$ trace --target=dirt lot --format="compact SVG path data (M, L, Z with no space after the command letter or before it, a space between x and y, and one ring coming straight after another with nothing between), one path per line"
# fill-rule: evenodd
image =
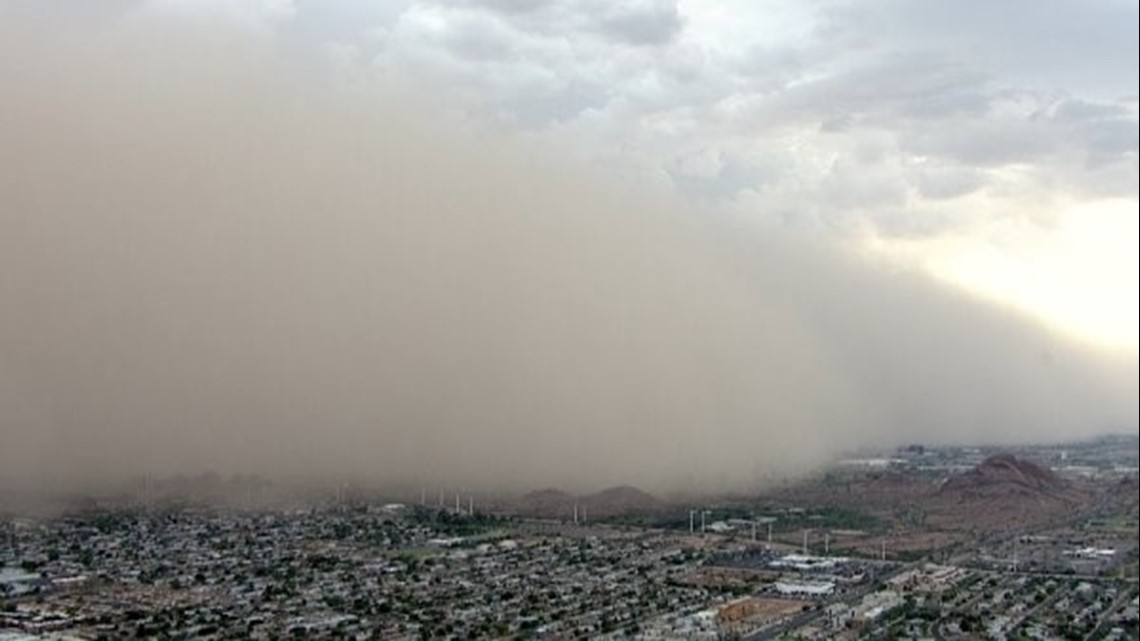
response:
M752 629L773 623L802 611L809 604L803 601L792 599L758 598L747 598L723 606L718 612L718 620L723 624L744 629Z

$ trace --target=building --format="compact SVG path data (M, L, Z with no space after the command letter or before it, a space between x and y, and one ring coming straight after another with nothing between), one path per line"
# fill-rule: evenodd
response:
M780 580L775 583L775 588L780 594L787 595L824 596L832 594L835 588L835 583L830 581L786 580Z

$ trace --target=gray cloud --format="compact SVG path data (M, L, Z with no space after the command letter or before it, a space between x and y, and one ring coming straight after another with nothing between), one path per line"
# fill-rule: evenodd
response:
M227 46L224 32L205 45L136 29L117 34L47 38L36 30L12 30L0 37L0 74L8 94L0 125L0 415L4 437L0 460L6 471L79 479L155 470L345 475L489 486L594 486L627 481L655 488L740 487L803 471L854 445L907 441L1022 440L1081 436L1109 429L1136 429L1136 356L1099 353L912 274L881 270L823 246L698 222L667 201L631 195L595 173L553 158L541 141L511 142L453 124L427 94L337 92L283 68L257 51ZM834 170L856 180L856 165Z
M1082 4L1050 2L1029 12L1016 3L838 2L815 6L799 38L772 37L759 10L742 10L734 21L757 26L755 39L719 41L697 21L687 21L674 2L570 3L550 2L443 2L410 5L377 21L378 38L355 44L388 76L418 77L454 109L575 145L594 160L664 179L693 202L739 208L763 202L756 216L798 215L818 221L837 218L815 194L859 205L845 214L886 230L909 207L919 217L928 204L981 192L1004 199L1010 212L1048 190L1095 199L1108 195L1135 199L1136 147L1136 7L1107 0ZM849 144L879 144L890 138L890 153L865 170L892 185L876 203L862 182L846 181L853 193L840 193L842 184L824 162L802 162L804 157L843 154ZM730 157L733 169L717 180L684 171L693 156ZM945 175L971 176L953 185L908 168L913 162L931 162ZM919 225L933 235L965 222L966 217L941 217L947 228ZM1015 184L996 169L1012 165L1027 179ZM1080 115L1078 105L1095 105L1103 113ZM805 136L807 128L843 136ZM908 204L899 209L899 188L908 192Z
M685 191L713 201L720 199L730 199L743 190L761 188L770 181L778 180L780 176L780 168L774 163L733 153L729 151L703 150L703 153L696 153L687 157L679 158L667 170L671 179Z
M670 42L677 36L682 27L682 21L675 0L638 0L634 2L620 3L604 3L608 10L604 12L599 24L599 31L615 41L633 45L658 45Z
M636 46L665 44L675 38L682 28L683 23L675 0L634 0L575 2L548 0L535 1L495 0L463 0L459 2L440 2L440 6L456 6L487 11L503 18L520 31L553 35L564 38L585 35L594 35L616 44Z
M1110 0L1077 4L1058 0L1050 0L1028 7L1013 0L986 1L974 0L949 4L932 0L881 0L873 2L838 2L823 12L821 34L837 48L874 48L896 52L938 52L971 67L982 69L1014 86L1038 90L1051 90L1060 87L1105 98L1119 97L1119 88L1134 83L1137 76L1137 5Z
M920 192L924 198L935 200L953 199L973 192L982 187L986 182L986 178L983 172L970 168L924 168L918 172L916 181Z

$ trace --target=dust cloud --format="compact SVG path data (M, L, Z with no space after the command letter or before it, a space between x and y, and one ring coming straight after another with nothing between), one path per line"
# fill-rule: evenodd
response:
M136 24L95 30L0 27L0 463L6 477L27 476L79 483L145 472L236 472L456 484L470 487L590 489L623 482L660 490L740 488L806 472L852 447L911 442L1021 441L1076 437L1137 425L1137 356L1101 353L915 274L864 263L837 248L729 227L686 212L660 196L634 194L556 153L459 120L427 92L331 83L290 69L275 52L229 33L193 34Z

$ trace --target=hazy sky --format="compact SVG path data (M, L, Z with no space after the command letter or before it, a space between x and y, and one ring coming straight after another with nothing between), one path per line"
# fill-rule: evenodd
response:
M398 77L425 85L455 113L493 119L506 130L554 140L640 185L655 184L705 206L753 221L841 236L867 249L922 265L940 276L1036 314L1065 329L1108 344L1137 346L1137 177L1138 15L1135 1L1047 2L907 0L768 2L494 0L438 2L368 2L357 0L236 2L173 0L149 3L135 11L238 23L302 65L356 79Z
M1137 428L1137 46L1135 5L959 3L726 3L498 1L436 3L125 1L115 3L0 1L0 302L0 463L8 472L79 478L152 470L343 474L479 485L594 487L628 481L655 488L736 487L806 470L854 446L921 441L1025 441Z
M242 30L254 46L316 77L363 83L395 79L425 87L451 114L557 144L643 189L653 185L722 215L844 239L854 247L925 268L938 277L1036 315L1063 330L1106 344L1136 349L1140 334L1137 223L1138 6L1128 1L1047 2L904 0L777 2L762 0L711 2L662 0L461 0L432 2L344 0L123 0L97 3L9 0L10 13L64 16L103 26L168 21L194 25L206 34L221 25Z

